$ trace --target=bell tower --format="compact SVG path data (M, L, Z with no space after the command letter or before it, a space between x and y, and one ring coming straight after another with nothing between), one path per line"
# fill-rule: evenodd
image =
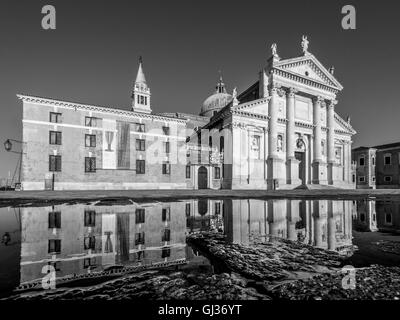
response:
M139 57L139 65L137 74L136 79L132 93L132 111L137 112L148 113L152 112L151 108L150 99L151 96L150 89L147 85L145 77L143 70L143 66L142 57Z

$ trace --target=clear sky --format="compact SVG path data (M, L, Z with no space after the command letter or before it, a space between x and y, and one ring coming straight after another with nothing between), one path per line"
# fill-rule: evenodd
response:
M352 124L358 133L354 138L354 146L379 144L400 141L400 109L398 105L399 92L400 50L399 40L400 22L400 1L335 1L331 0L255 1L206 1L151 0L141 1L59 1L51 0L41 1L1 0L0 8L0 140L21 138L21 103L15 96L20 93L129 109L131 88L136 74L138 55L143 56L145 74L152 91L152 107L154 112L181 112L198 113L205 98L213 92L220 69L229 92L236 86L239 93L257 80L258 73L270 55L270 45L275 41L278 45L278 52L282 58L296 57L301 53L301 34L307 34L310 41L309 50L327 67L335 65L335 75L345 88L338 98L337 112L344 118L351 116ZM346 4L355 5L357 14L357 30L343 30L341 26L341 7ZM49 31L41 29L41 9L47 3L56 7L57 29ZM0 177L5 177L14 170L17 156L5 152L1 144L0 157Z

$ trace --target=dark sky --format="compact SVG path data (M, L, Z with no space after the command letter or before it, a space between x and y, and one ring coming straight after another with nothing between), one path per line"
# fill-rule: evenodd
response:
M399 97L400 46L399 41L400 22L398 1L271 1L267 0L259 1L187 1L167 0L159 1L56 1L52 0L40 1L0 0L0 142L8 138L21 139L21 103L15 95L21 93L129 109L130 105L130 91L136 74L138 55L143 56L145 74L152 91L152 107L154 112L181 112L198 113L205 98L213 92L218 76L218 70L222 70L229 92L237 85L239 93L257 80L257 75L270 55L270 45L275 41L278 45L278 52L282 58L296 57L301 53L300 43L302 34L308 34L310 42L309 50L327 67L335 65L335 75L345 88L338 98L337 112L345 118L350 114L354 128L358 131L354 146L386 143L400 140L399 122L400 118ZM357 12L357 30L344 31L341 27L341 7L346 4L355 5ZM41 28L41 7L46 4L55 5L57 12L57 30L46 31ZM14 170L16 155L6 153L1 145L0 158L0 177L5 177Z

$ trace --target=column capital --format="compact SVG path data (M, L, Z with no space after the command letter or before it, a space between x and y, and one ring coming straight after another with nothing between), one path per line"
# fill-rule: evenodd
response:
M334 108L335 106L338 102L337 100L333 99L332 100L328 100L327 106L330 108Z
M279 88L278 90L278 94L280 97L284 97L286 93L286 92L283 88Z
M269 84L268 87L269 91L275 91L275 92L282 88L282 85L281 84L276 82L273 82Z
M291 98L295 96L295 95L298 91L298 90L292 87L291 87L287 89L286 88L286 93L287 97L291 97Z
M324 99L322 96L314 96L312 99L313 103L317 104L321 104Z

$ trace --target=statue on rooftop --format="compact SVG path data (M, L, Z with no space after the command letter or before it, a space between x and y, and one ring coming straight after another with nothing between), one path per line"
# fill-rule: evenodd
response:
M309 42L307 38L307 36L303 35L302 38L301 46L304 54L308 53L308 50Z
M272 57L273 56L278 56L277 53L277 44L275 43L274 42L271 46Z
M235 106L239 104L239 102L237 98L237 89L236 86L233 90L232 96L233 106Z

